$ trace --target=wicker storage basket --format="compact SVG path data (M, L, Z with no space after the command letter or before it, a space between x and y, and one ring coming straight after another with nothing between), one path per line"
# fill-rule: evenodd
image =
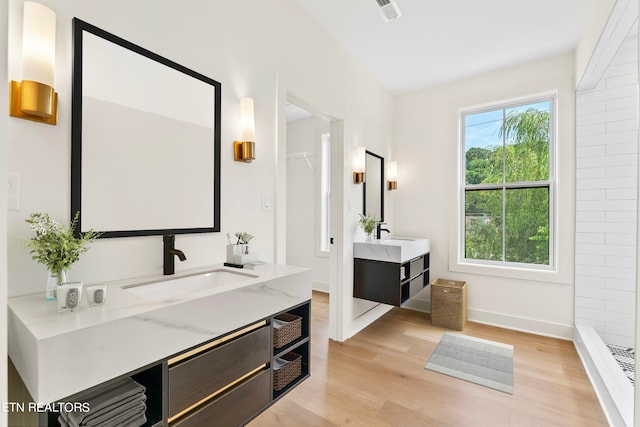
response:
M288 313L284 313L273 317L276 319L286 323L285 325L273 328L273 344L274 348L280 348L302 336L302 317Z
M302 369L302 356L292 352L282 355L281 358L288 362L283 366L278 369L273 369L273 388L276 392L281 390L301 375Z
M457 330L463 330L467 320L467 286L466 282L443 279L438 279L431 283L431 319L432 325Z

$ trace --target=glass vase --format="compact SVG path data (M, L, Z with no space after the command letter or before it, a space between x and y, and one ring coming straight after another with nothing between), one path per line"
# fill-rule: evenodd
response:
M373 232L369 233L365 233L366 237L365 243L373 243Z
M48 271L48 275L46 287L46 291L45 296L47 300L57 300L57 287L68 282L69 281L68 270L63 270L58 272Z

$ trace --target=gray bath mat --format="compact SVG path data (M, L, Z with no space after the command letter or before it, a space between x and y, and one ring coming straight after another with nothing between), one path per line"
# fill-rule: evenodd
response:
M424 368L475 383L507 393L513 394L513 346L454 333L446 332L442 338L426 364Z

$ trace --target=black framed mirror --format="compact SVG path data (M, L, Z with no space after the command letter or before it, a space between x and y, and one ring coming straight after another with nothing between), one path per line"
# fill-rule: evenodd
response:
M366 150L365 155L365 180L363 184L363 199L364 215L372 215L380 221L384 221L384 158L370 151Z
M71 167L71 215L80 214L76 232L92 229L102 231L102 237L115 237L212 232L220 231L220 161L221 83L81 20L73 18L72 146Z

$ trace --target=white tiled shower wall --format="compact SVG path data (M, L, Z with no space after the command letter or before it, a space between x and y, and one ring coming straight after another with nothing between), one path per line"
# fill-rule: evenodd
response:
M576 103L576 232L575 257L575 324L593 326L606 343L634 347L635 325L635 294L638 166L638 37L636 32L624 41L595 89L578 91Z

